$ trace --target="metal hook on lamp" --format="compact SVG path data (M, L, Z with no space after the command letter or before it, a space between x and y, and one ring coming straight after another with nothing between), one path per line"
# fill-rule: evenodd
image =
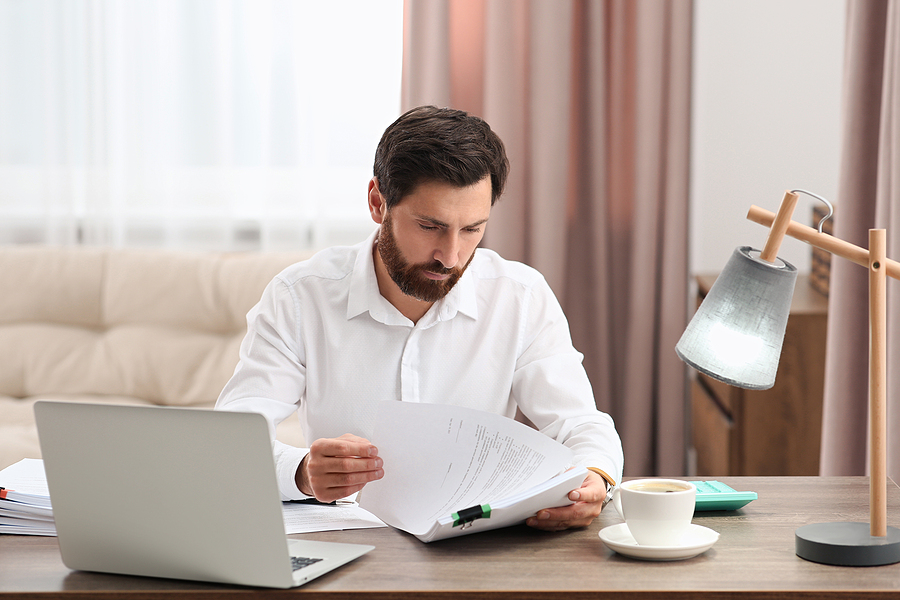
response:
M796 194L802 193L808 195L821 201L827 206L828 210L827 214L820 220L817 226L817 230L819 233L823 233L823 224L833 216L834 208L830 201L820 195L801 189L795 189L790 192Z

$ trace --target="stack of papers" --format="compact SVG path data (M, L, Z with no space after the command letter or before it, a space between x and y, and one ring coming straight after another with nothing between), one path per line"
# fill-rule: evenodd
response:
M42 461L38 459L24 459L0 471L0 533L27 535L55 536L56 532L48 489Z

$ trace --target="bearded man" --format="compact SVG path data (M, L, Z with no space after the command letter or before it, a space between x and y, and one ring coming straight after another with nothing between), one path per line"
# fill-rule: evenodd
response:
M360 245L326 249L280 273L266 288L259 303L248 314L248 332L240 348L240 363L217 401L217 409L251 411L265 414L271 428L297 411L310 447L304 450L273 442L282 499L314 498L326 502L351 495L389 470L369 441L378 403L385 400L450 404L503 414L513 419L519 410L538 430L573 449L577 465L590 469L582 485L568 494L574 505L542 509L526 523L547 531L586 526L599 514L609 489L622 476L622 445L611 418L596 409L593 393L560 305L542 275L530 267L504 259L491 250L479 248L494 204L502 194L510 166L501 140L483 120L462 111L426 106L408 111L386 129L375 153L374 174L368 186L368 210L378 229Z

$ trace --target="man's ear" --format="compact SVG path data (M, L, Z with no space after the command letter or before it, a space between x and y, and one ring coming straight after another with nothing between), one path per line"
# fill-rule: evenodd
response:
M368 204L371 217L376 224L382 224L387 212L387 204L378 187L378 181L376 177L373 177L368 184Z

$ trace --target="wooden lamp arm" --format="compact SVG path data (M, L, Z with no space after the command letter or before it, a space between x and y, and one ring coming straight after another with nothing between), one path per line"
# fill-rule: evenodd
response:
M792 216L799 197L795 192L787 191L785 194L777 214L774 218L764 247L760 255L760 259L770 263L775 262L779 250L789 226L792 221Z
M865 267L869 268L869 251L865 249L827 234L819 232L815 229L791 220L786 228L785 234ZM775 222L776 215L770 211L756 206L751 206L747 216L748 220L769 227ZM886 275L900 280L900 263L890 259L885 259Z

